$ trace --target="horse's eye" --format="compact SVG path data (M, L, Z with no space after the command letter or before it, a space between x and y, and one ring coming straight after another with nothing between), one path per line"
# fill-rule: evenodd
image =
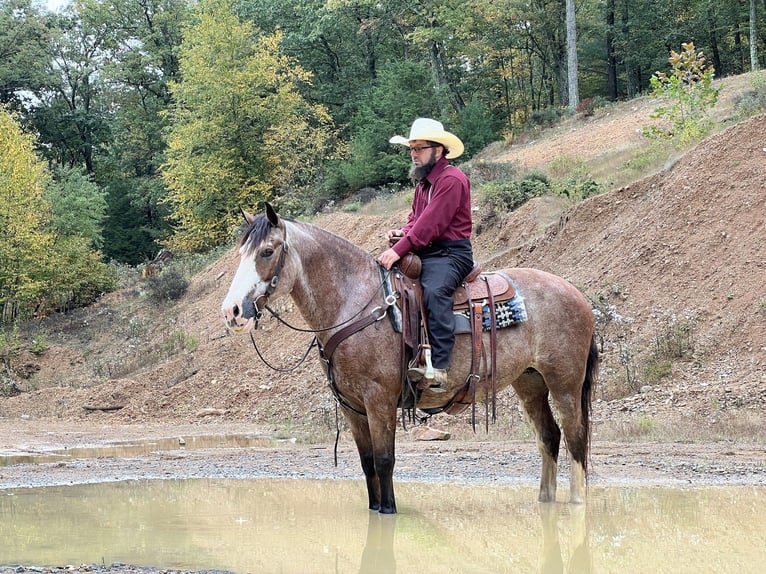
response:
M264 258L268 258L272 256L274 254L274 250L271 248L265 248L260 252L260 256Z

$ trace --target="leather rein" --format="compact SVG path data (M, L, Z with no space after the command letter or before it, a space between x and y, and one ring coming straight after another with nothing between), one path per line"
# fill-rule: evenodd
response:
M377 294L385 285L390 271L386 271L383 275L381 283L367 303L354 315L348 319L332 326L313 329L300 328L290 324L268 305L268 301L277 288L280 274L283 270L289 248L287 241L286 229L279 260L269 283L265 291L253 304L255 308L255 326L250 332L251 341L258 356L265 365L276 372L290 372L296 370L305 362L311 349L315 346L319 347L320 356L327 366L327 376L334 394L341 405L351 409L360 414L364 414L353 408L337 391L331 367L332 355L339 344L353 334L381 320L387 316L389 308L396 304L396 297L392 294L385 296L385 307L379 306L374 307L367 315L360 317L365 309L370 305ZM253 333L257 328L259 322L263 315L263 310L267 311L279 322L294 331L316 334L344 327L331 336L324 346L315 334L306 350L297 362L289 367L277 367L268 362L259 350Z

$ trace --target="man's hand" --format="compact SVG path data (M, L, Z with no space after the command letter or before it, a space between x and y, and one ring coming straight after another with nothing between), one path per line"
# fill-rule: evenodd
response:
M401 229L393 229L386 232L386 238L388 245L392 245L397 242L400 238L404 236L404 234Z
M378 257L378 261L385 269L389 269L401 258L393 249L389 248Z

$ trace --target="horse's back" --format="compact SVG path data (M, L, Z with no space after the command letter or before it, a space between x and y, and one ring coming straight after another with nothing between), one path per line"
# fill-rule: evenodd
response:
M502 346L521 356L526 355L531 360L539 360L541 356L568 354L587 356L594 329L594 321L591 304L578 288L565 278L535 268L504 268L495 272L509 279L516 299L516 307L523 307L523 320L507 328L498 330L497 336Z

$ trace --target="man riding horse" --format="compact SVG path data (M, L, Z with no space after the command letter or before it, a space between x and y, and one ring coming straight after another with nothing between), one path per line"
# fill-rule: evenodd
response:
M472 226L470 182L464 172L447 161L458 157L463 153L464 145L458 137L445 130L441 122L426 118L418 118L413 123L408 137L394 136L388 141L409 147L412 163L409 174L417 183L410 213L404 227L387 231L388 248L377 259L387 270L408 253L413 251L422 261L420 280L426 313L431 364L424 368L416 367L409 369L407 377L415 383L425 377L432 392L446 392L452 351L455 340L454 331L453 296L457 288L473 267L473 256L470 238Z

